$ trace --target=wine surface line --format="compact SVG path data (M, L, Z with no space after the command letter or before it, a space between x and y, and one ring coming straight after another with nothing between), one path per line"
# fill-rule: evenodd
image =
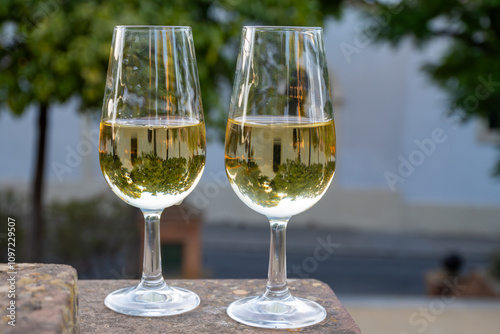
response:
M99 153L101 168L104 176L114 192L125 202L142 209L162 209L179 203L192 191L201 177L205 164L205 127L203 122L185 117L170 117L166 119L123 119L112 122L107 121L100 123L100 142Z

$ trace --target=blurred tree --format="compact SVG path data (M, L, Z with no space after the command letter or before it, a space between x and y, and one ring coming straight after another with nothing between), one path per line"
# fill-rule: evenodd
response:
M45 248L45 255L51 262L68 264L74 267L77 271L79 278L109 278L113 273L124 274L125 270L135 272L138 246L137 233L137 213L133 208L117 198L100 195L82 200L70 200L63 203L55 201L45 207L45 213L47 220L47 244ZM119 266L125 263L127 268Z
M448 107L450 112L458 116L464 121L477 117L485 120L491 130L500 131L500 24L500 0L445 0L441 1L429 0L404 0L396 4L377 4L377 11L371 11L371 15L375 15L375 20L365 32L367 38L391 42L394 46L409 37L420 46L436 38L446 38L448 43L446 50L437 62L426 64L423 68L428 75L446 91L449 97ZM500 160L495 169L495 175L500 176Z
M101 104L113 26L123 24L187 25L192 26L197 55L201 89L207 116L207 124L222 128L225 121L226 103L220 97L219 84L230 84L234 71L241 26L245 24L289 25L321 25L327 14L340 15L341 0L252 0L222 0L218 1L200 0L106 0L2 0L0 4L0 103L5 104L12 113L20 116L30 105L38 109L38 133L32 197L32 218L31 261L40 261L42 257L42 236L44 232L42 210L42 202L48 115L51 104L63 102L74 96L80 97L80 111L99 110Z

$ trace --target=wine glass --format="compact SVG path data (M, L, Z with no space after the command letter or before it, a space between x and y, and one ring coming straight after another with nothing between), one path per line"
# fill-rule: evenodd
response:
M308 210L324 195L332 180L335 168L335 131L322 29L314 27L287 27L245 26L243 30L225 138L225 160L226 172L232 188L240 199L253 210L266 216L269 220L271 229L270 258L266 291L258 297L249 297L233 302L227 309L228 315L235 320L250 326L269 328L295 328L309 326L322 321L326 316L325 308L314 302L292 296L287 288L286 275L285 233L288 221L292 216Z
M116 26L114 30L100 128L99 156L102 173L113 192L125 202L141 209L145 220L145 233L142 281L136 286L118 290L108 295L105 300L106 306L119 313L138 316L161 316L179 314L196 308L200 302L198 295L185 289L168 286L163 279L161 267L159 228L161 214L164 208L180 204L200 180L205 164L205 129L191 27L178 26Z

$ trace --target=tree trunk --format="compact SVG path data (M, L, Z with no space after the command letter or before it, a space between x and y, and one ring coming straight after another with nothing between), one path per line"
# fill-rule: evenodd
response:
M41 104L39 110L37 148L37 156L34 173L32 205L32 215L31 246L31 251L30 262L40 262L43 257L43 252L42 243L44 232L44 222L42 209L43 201L44 176L46 145L48 113L48 104Z

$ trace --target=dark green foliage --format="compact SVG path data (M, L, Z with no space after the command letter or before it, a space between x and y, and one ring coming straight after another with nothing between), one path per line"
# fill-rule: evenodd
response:
M0 104L7 103L12 112L20 115L30 103L43 103L62 102L75 95L81 97L81 110L99 110L102 102L113 27L117 25L147 24L158 25L187 25L192 26L203 99L208 125L215 125L223 129L229 101L222 101L219 84L224 83L228 84L232 81L242 24L294 25L321 25L328 12L338 14L341 1L314 0L310 1L290 0L259 0L253 1L231 0L216 1L200 0L187 1L135 0L23 0L3 0L0 5L0 26L2 30L2 42L0 46ZM14 32L9 38L9 31Z
M141 226L139 222L142 218L137 209L130 207L115 196L105 196L99 195L92 198L83 200L74 200L67 202L55 202L48 205L46 210L47 228L44 236L36 236L43 241L44 256L42 260L48 262L70 264L76 268L80 277L95 278L118 278L114 272L121 274L124 267L129 274L135 274L139 253L138 230ZM16 263L27 262L26 254L30 247L25 236L31 227L27 218L29 212L27 203L24 197L18 193L8 189L0 191L0 218L3 231L0 231L0 245L4 251L0 252L0 262L7 263L7 222L9 217L15 219L15 242Z
M121 257L122 266L126 266L123 262L130 258L134 259L138 258L138 222L140 215L137 214L137 210L129 206L114 196L100 196L82 200L74 200L67 202L56 202L49 205L46 210L47 224L47 236L44 241L44 247L46 251L46 260L53 262L70 264L76 268L80 277L107 278L111 277L111 265L117 265ZM132 249L133 253L129 254Z
M226 159L226 168L239 170L236 174L236 178L233 182L239 186L240 192L251 199L258 204L265 207L272 207L278 205L280 199L274 188L271 185L273 181L268 177L262 174L258 164L254 160L231 159Z
M110 154L100 153L101 168L116 188L117 187L124 195L134 198L139 198L143 192L149 192L153 195L157 195L157 193L168 194L179 194L184 192L192 186L195 180L200 174L205 164L205 155L197 155L189 159L174 157L164 159L153 153L149 153L141 155L134 161L134 167L130 171L123 166L118 156Z
M330 161L324 166L321 164L317 163L309 165L296 161L287 160L286 163L279 165L275 178L273 180L273 187L279 192L283 192L286 190L289 198L293 200L300 196L311 197L315 197L322 193L325 189L325 183L330 181L335 169L335 161Z
M205 163L205 156L194 156L190 159L186 159L181 157L171 157L167 159L162 159L153 153L149 153L138 157L134 167L130 173L130 177L134 184L155 195L158 193L171 194L180 194L191 188L196 178L200 175Z
M314 198L325 190L326 184L331 178L335 169L335 162L331 161L324 165L317 163L307 165L299 161L288 160L284 163L277 166L277 171L273 179L263 175L261 170L256 162L252 160L232 159L226 159L226 168L231 169L239 169L239 172L230 172L236 175L234 182L238 187L239 191L256 203L264 207L270 207L277 206L284 196L290 200L296 200L298 196Z
M422 45L438 37L442 38L444 43L448 43L446 50L439 60L425 65L424 69L432 79L448 93L449 99L447 107L449 112L457 114L465 121L477 117L487 120L500 119L500 0L480 0L472 1L450 0L439 1L429 0L405 0L398 7L398 13L389 16L389 23L380 25L380 31L376 37L380 41L388 41L395 45L399 44L402 40L409 37L418 44ZM390 7L379 5L380 19L387 19L387 12L391 11ZM496 170L500 176L500 160Z
M107 175L111 182L125 195L132 198L139 198L141 193L137 185L131 182L129 184L127 177L130 174L127 168L123 167L122 163L119 157L115 155L111 154L100 153L99 155L101 168L103 172Z

